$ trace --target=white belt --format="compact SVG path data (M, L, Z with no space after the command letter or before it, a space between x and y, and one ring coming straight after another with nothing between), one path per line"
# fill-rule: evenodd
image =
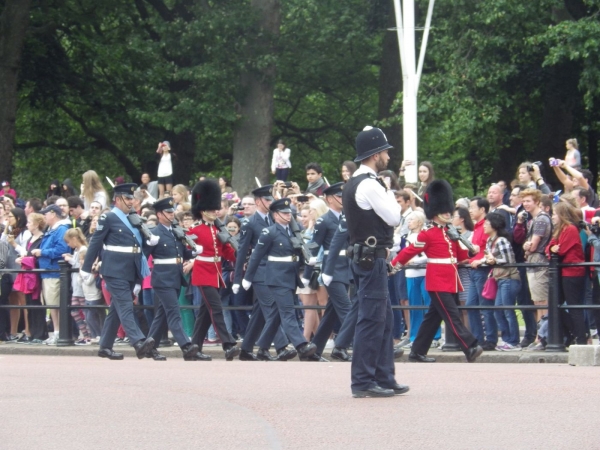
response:
M196 256L195 259L199 261L210 262L219 262L221 261L221 257L220 256L210 257L200 256Z
M339 256L346 256L346 250L342 250L339 252ZM329 250L325 250L324 253L324 255L328 255L330 251Z
M140 247L126 247L110 245L104 245L104 249L108 251L124 253L134 253L136 254L141 252L141 251Z
M294 262L298 261L298 260L297 256L290 256L280 257L272 256L268 256L268 261L283 262Z
M182 263L182 259L180 258L168 258L164 259L153 259L153 265L170 264L178 264Z
M456 258L428 258L426 263L443 264L453 264L457 263L457 262Z

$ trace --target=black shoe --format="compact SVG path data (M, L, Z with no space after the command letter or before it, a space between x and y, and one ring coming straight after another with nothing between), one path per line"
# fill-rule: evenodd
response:
M123 354L114 352L112 349L108 348L100 348L98 352L98 356L103 358L107 358L111 360L123 360Z
M163 355L159 353L156 349L152 348L146 355L147 358L151 358L155 361L165 361L167 360L166 356Z
M187 356L184 356L184 361L211 361L212 357L209 355L204 354L199 351L196 354Z
M485 351L495 351L496 349L497 343L494 343L487 341L481 346L480 347Z
M273 357L267 349L259 349L256 355L257 360L264 361L275 361L278 359L275 357Z
M393 351L394 357L394 359L398 359L401 358L404 354L404 349L403 349L399 346L395 346Z
M352 360L352 356L348 354L347 350L345 348L335 347L334 348L331 353L331 358L341 361L347 362L351 362Z
M284 349L278 352L276 359L278 361L286 361L292 359L296 357L298 353L295 349L290 349L284 348Z
M474 347L472 347L467 350L466 357L468 362L470 363L475 362L476 359L482 354L483 350L482 346L477 345Z
M524 349L528 347L528 346L534 342L529 339L524 337L520 343L519 345Z
M397 383L392 386L383 388L386 389L391 389L393 390L395 395L400 395L405 393L409 391L410 390L409 386L405 385L401 385Z
M184 361L186 357L192 357L198 353L199 349L198 345L196 344L189 343L182 348L182 350Z
M233 346L231 347L225 351L225 357L226 361L233 361L233 359L239 355L241 351L241 348L237 346Z
M392 397L396 394L393 389L385 389L377 385L376 386L367 390L362 391L356 390L352 390L352 395L354 398L377 397Z
M426 355L422 355L415 353L411 352L408 357L408 360L411 362L432 363L436 361L436 359L431 357L427 357Z
M246 351L242 349L239 355L239 360L244 361L259 361L259 360L255 354L251 352Z
M154 348L154 344L155 342L153 338L149 337L144 340L140 340L136 342L133 346L135 350L137 358L141 359L145 358L147 353Z
M23 333L23 335L15 342L18 344L31 344L31 338L27 336L27 335Z
M300 346L296 349L300 357L306 357L304 358L311 356L315 354L317 349L316 345L312 343L307 343L305 344Z
M308 357L300 356L300 361L304 361L321 362L330 362L330 361L316 354L314 354Z

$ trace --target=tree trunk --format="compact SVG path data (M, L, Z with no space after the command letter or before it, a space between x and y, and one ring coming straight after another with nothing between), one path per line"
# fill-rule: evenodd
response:
M379 100L378 115L379 120L392 119L401 114L402 110L391 113L393 103L402 89L402 75L400 63L398 42L396 32L386 30L384 36L382 46L382 61L380 69L379 84ZM400 165L403 158L403 141L402 124L396 120L391 126L381 127L388 140L395 148L389 152L390 156L390 162L388 168L396 172ZM387 28L391 28L396 27L393 3L389 1Z
M257 70L245 73L242 77L241 82L244 96L237 105L237 113L241 117L234 128L233 139L233 160L232 183L238 194L244 195L257 187L254 178L258 177L262 184L267 184L269 177L271 160L270 155L274 107L273 109L275 65L271 64L263 70ZM262 56L274 52L272 41L279 33L281 13L279 0L252 0L251 5L259 18L259 25L265 36L256 43L257 53Z
M20 65L24 40L29 23L29 15L31 0L7 0L0 16L0 75L0 180L10 180L12 173L12 162L16 115L18 96L17 90Z
M191 170L194 164L195 144L195 134L191 131L184 131L176 135L175 135L172 142L174 151L177 156L173 164L174 178L174 184L182 184L191 186L192 188L196 181L191 178Z

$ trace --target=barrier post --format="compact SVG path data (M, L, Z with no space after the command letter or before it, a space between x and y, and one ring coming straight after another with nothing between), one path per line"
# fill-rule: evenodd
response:
M60 275L60 288L59 311L59 338L57 342L57 346L69 346L74 345L72 337L70 321L69 322L70 312L68 308L69 304L69 299L71 275L69 272L70 264L65 261L59 261Z
M548 313L548 336L546 350L548 352L562 352L566 351L565 347L563 343L563 338L560 323L560 313L559 309L560 295L560 268L558 267L559 259L558 254L551 253L550 261L548 270L549 284Z

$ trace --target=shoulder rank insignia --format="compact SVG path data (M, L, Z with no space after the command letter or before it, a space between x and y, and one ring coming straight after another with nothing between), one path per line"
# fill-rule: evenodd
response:
M264 228L262 231L263 236L264 235L268 235L269 233L269 232L268 228Z

